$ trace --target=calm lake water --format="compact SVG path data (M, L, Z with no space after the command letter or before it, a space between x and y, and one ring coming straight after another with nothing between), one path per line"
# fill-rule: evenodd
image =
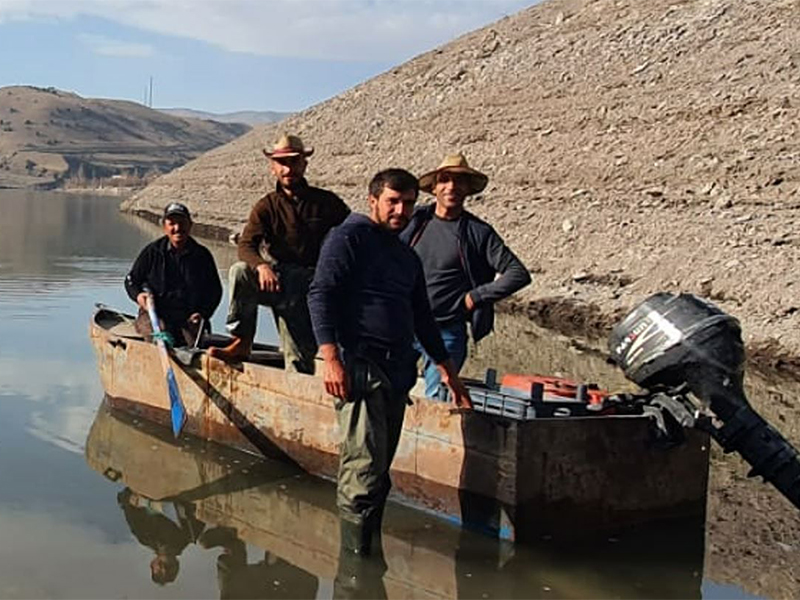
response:
M106 410L87 331L95 302L134 310L122 287L122 278L142 246L159 234L156 227L119 215L116 199L0 190L0 399L0 597L102 598L333 597L339 550L330 545L337 536L333 485L298 473L284 465L264 462L190 439L173 442L167 432ZM390 569L373 590L391 597L540 598L752 598L738 588L703 578L703 532L697 528L670 528L574 545L547 539L535 547L516 547L465 532L430 516L394 505L387 510L384 544ZM150 564L157 552L178 556L179 569L174 581L163 586L152 581ZM222 270L235 258L232 247L211 247ZM266 313L260 320L260 338L274 340L274 330ZM227 304L225 300L213 323L219 331ZM123 470L129 487L119 484Z

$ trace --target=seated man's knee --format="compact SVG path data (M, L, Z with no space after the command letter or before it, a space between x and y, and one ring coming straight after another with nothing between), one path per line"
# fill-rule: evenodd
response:
M252 277L251 273L251 268L245 261L239 261L230 266L229 272L229 281L232 285L234 282L247 281Z

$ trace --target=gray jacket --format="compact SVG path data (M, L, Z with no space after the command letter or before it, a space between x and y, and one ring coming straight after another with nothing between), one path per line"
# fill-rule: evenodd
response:
M471 315L471 327L473 339L477 342L491 332L494 322L494 303L511 295L531 282L530 274L518 257L508 248L492 226L465 210L460 218L459 229L459 253L471 287L470 295L476 306ZM401 240L413 247L434 215L435 203L416 208L408 225L401 234ZM501 277L495 279L499 272Z

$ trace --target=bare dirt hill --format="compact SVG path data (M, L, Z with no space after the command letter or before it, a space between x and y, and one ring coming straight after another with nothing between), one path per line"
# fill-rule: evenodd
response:
M532 317L545 324L602 335L617 314L648 294L660 290L700 292L742 319L752 351L767 348L769 360L786 353L783 364L800 355L800 304L795 266L800 255L800 187L800 9L796 0L550 0L460 38L274 126L263 126L154 182L126 208L157 213L168 199L187 201L202 221L237 231L252 204L269 184L261 149L283 130L297 132L318 149L310 164L309 180L337 191L356 209L362 209L366 181L377 169L398 164L419 173L434 167L446 151L461 150L491 177L486 192L469 203L472 211L492 222L535 273L535 281L522 296Z
M162 108L158 111L175 116L217 121L223 123L242 123L251 126L277 122L293 114L289 112L269 111L240 111L225 113L213 113L185 108Z
M0 187L19 187L34 185L55 187L68 183L74 184L99 179L126 176L134 183L139 179L168 171L248 131L249 127L243 124L228 124L166 115L133 102L81 98L77 95L52 88L16 86L0 88Z

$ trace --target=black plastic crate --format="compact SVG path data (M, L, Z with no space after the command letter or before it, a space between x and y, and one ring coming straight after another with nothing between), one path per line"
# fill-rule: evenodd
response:
M486 383L475 380L464 380L465 384L469 391L475 412L498 416L510 419L522 421L532 420L538 418L561 418L592 415L585 402L546 394L540 399L534 399L522 396L519 391L515 390L504 391ZM443 384L439 389L438 400L446 402L453 402L448 389Z

